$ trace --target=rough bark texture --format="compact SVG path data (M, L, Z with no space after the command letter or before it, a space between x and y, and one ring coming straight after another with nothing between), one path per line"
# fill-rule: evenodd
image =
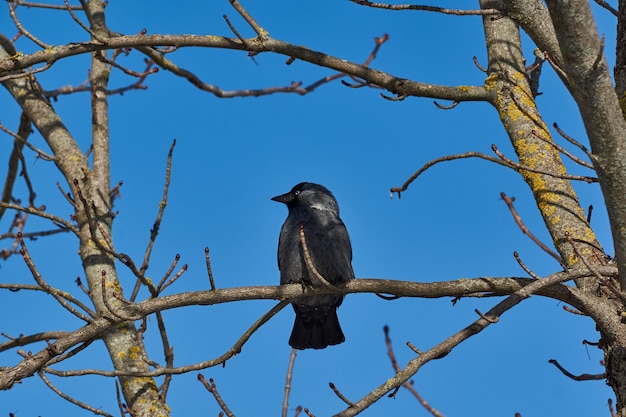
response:
M536 1L515 1L508 5L513 20L506 18L493 19L488 17L483 18L489 61L489 75L485 85L495 92L494 104L522 165L558 175L566 172L558 153L551 144L550 134L537 109L527 81L516 21L520 23L543 50L548 51L553 61L563 66L562 78L578 103L592 146L594 162L606 200L615 241L615 251L619 267L626 261L626 168L626 132L617 99L611 83L603 53L602 44L595 28L588 3L583 1L548 1L549 17L544 6ZM597 265L603 262L604 253L588 223L570 182L552 176L522 171L523 176L532 191L548 230L567 267L584 269L586 265ZM602 346L605 352L607 380L616 393L618 414L626 416L626 333L617 313L624 308L620 303L600 291L601 282L594 278L575 281L579 289L585 294L584 311L594 319L602 336ZM505 3L497 1L482 1L481 8L503 8ZM571 237L584 261L578 255L566 237L566 232Z
M603 44L598 34L588 2L587 1L547 1L548 6L556 31L564 62L564 69L568 76L570 88L579 108L595 158L593 162L599 177L609 216L614 242L616 260L619 267L626 266L626 175L626 128L604 56ZM626 275L621 280L622 287L626 288Z
M547 3L563 56L563 70L567 73L570 90L579 107L594 156L593 162L599 178L609 216L614 243L616 260L619 269L626 268L626 178L626 127L617 96L614 89L604 55L604 45L598 34L588 2L579 0L569 1L552 0ZM598 325L603 338L608 382L615 392L617 400L617 414L626 417L626 371L624 373L626 357L626 333L623 326L608 307L592 316ZM626 287L626 277L623 273L620 279L622 289ZM623 306L615 305L616 311L623 310ZM601 304L610 304L609 300L604 299Z
M617 96L619 100L623 115L626 117L626 0L619 0L616 47L616 62L614 70L615 86Z
M521 165L544 172L559 175L567 173L556 147L551 145L551 135L536 106L526 75L518 26L514 21L506 17L494 19L489 15L483 18L488 56L488 77L485 84L493 93L492 103L496 108L517 154ZM580 262L566 236L567 232L578 245L581 253L588 256L595 252L603 251L587 221L570 181L553 176L522 170L522 175L532 191L547 228L559 253L567 267L581 267ZM481 8L502 8L503 4L499 1L482 1Z
M110 192L108 117L106 89L110 67L94 56L91 75L93 123L93 171L89 165L87 159L48 100L41 95L41 88L33 76L7 79L3 83L20 105L26 115L45 139L53 152L55 162L73 191L76 210L75 214L79 227L79 251L90 290L92 300L99 315L112 316L107 306L119 307L121 303L113 296L113 292L122 294L118 281L113 258L101 249L107 246L111 239L112 222ZM140 347L136 328L132 322L124 322L108 330L103 338L116 370L148 372L149 368L143 357L144 353ZM121 386L126 402L137 416L168 416L170 411L160 400L153 378L121 377ZM104 24L104 6L101 1L89 1L88 12L95 30L106 37L106 28ZM82 204L74 180L77 184L88 206ZM0 49L0 58L7 56L6 51ZM102 293L103 273L106 291ZM95 228L96 222L101 228ZM94 241L95 234L99 242Z
M101 315L110 315L109 307L119 308L121 304L112 294L123 294L117 275L114 258L102 250L112 243L112 204L110 196L110 166L108 108L107 86L111 67L105 63L106 51L97 51L92 53L92 63L90 77L92 112L92 130L93 168L83 181L88 185L88 207L82 209L93 210L91 215L99 227L95 228L84 213L79 217L80 235L80 255L96 309ZM138 340L139 336L134 323L127 321L109 329L102 338L108 350L115 369L120 371L149 372L150 368L144 359L146 354ZM121 389L127 404L136 416L169 416L169 408L159 400L159 393L153 378L145 377L120 377ZM93 37L101 40L109 38L105 20L105 4L100 0L89 0L85 11L89 19ZM100 242L94 242L94 234L98 238Z

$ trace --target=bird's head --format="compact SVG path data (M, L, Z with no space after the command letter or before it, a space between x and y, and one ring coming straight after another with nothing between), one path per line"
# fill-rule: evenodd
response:
M338 216L339 212L337 201L331 192L325 187L318 184L306 182L302 182L294 186L289 192L272 198L271 200L286 204L290 210L297 207L306 208L311 208L331 212Z

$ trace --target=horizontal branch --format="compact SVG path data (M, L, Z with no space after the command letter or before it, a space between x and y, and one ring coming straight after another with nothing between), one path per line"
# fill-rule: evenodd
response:
M536 280L514 292L494 306L485 315L475 309L480 318L425 352L419 353L417 357L409 361L405 368L366 395L350 407L333 417L350 417L358 414L375 402L388 392L396 389L405 383L418 372L421 367L431 361L444 357L460 344L471 337L479 333L492 324L497 323L501 315L529 297L545 288L562 283L572 278L570 273L557 273L542 279Z
M76 226L72 223L58 216L53 215L45 212L34 207L27 207L17 204L7 203L0 201L0 207L7 209L10 209L27 213L36 216L50 220L55 224L61 227L65 230L73 232L74 234L78 234L78 230Z
M443 14L461 16L471 16L502 15L501 11L493 8L485 9L467 10L455 9L451 9L426 5L408 4L394 4L378 3L367 0L350 0L350 1L359 5L375 8L398 11L406 10L434 12Z
M407 297L435 298L460 296L479 293L487 293L495 295L510 295L537 280L526 278L491 278L485 277L432 283L373 279L354 279L343 287L310 290L298 284L293 284L278 286L260 286L219 289L184 293L149 299L139 303L130 305L121 309L124 317L132 317L135 321L158 311L194 305L210 305L247 300L276 300L289 301L305 296L335 292L340 293L384 293ZM4 369L0 376L0 390L10 389L14 383L32 375L43 368L49 361L80 344L97 339L101 334L124 320L118 317L99 317L88 324L51 343L44 349L27 357L15 366ZM586 308L585 300L587 296L574 287L558 284L540 288L536 294L560 300L584 312ZM559 278L559 282L591 275L591 272L579 271L561 272L549 276ZM595 271L608 276L616 274L617 270L613 267L598 267Z
M247 51L253 53L272 52L355 76L371 84L376 85L402 97L413 96L436 98L455 101L490 101L491 93L483 86L468 86L450 87L417 82L402 78L355 63L303 47L271 38L255 38L241 39L218 36L182 35L138 34L140 35L118 36L108 39L105 44L98 42L82 42L54 47L26 55L17 54L0 61L0 77L14 71L27 69L35 65L44 63L50 64L67 57L90 53L96 51L122 48L161 47L199 47Z
M24 346L38 342L44 341L48 341L62 337L66 336L69 333L65 331L50 331L48 332L43 332L30 335L21 335L17 337L10 337L4 333L1 335L9 339L9 340L0 344L0 352L3 352L13 348L18 347Z

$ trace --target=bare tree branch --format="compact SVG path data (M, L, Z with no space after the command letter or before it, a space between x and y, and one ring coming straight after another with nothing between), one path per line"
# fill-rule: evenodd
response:
M526 278L480 278L428 283L421 282L361 279L352 280L343 287L326 288L304 291L300 284L291 284L282 286L229 288L177 294L150 299L139 303L122 307L126 314L131 314L136 321L157 311L195 305L210 305L243 300L274 300L279 299L284 300L256 322L238 341L230 350L219 358L187 368L182 367L174 370L161 369L147 373L126 373L117 371L107 372L94 371L90 373L108 376L124 375L153 376L197 370L220 364L234 353L238 352L251 335L274 314L299 297L329 293L385 293L409 297L439 298L483 292L498 295L513 294L538 281ZM99 317L83 327L78 329L59 339L49 347L26 358L16 366L6 369L0 376L0 390L10 388L14 383L35 373L53 358L81 343L91 341L122 320L109 317ZM563 301L582 311L590 307L587 301L588 296L573 287L553 284L592 275L591 271L575 271L557 273L539 281L547 283L537 288L531 287L533 293ZM615 275L616 271L614 267L607 266L595 268L597 272L607 276ZM65 376L61 371L46 370L56 375ZM73 373L66 376L84 374Z
M179 47L191 46L213 48L243 50L256 53L273 52L336 70L342 73L347 73L399 95L427 97L458 101L489 101L493 98L484 86L449 87L417 82L401 78L342 59L271 38L261 41L256 38L247 39L246 46L240 40L216 36L178 35L132 35L130 36L118 36L108 39L106 45L95 42L89 42L55 47L53 51L37 52L12 59L0 59L0 74L27 68L42 62L52 62L66 57L108 49L166 46ZM167 69L184 73L184 71L162 57L158 62L157 54L150 54L157 64Z
M557 360L551 358L548 362L552 364L560 370L563 374L576 381L600 380L606 379L606 373L598 374L586 374L574 375L569 372L559 364Z
M425 5L405 4L397 4L399 5L372 2L367 0L350 0L350 1L359 5L375 8L390 10L403 10L424 11L435 12L444 14L461 16L476 15L482 16L487 15L499 15L503 12L497 9L460 10L456 9L450 9L439 7Z

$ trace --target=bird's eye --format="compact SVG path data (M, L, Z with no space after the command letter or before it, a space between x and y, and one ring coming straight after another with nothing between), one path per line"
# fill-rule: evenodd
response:
M300 194L300 190L296 190L294 194L297 196Z

